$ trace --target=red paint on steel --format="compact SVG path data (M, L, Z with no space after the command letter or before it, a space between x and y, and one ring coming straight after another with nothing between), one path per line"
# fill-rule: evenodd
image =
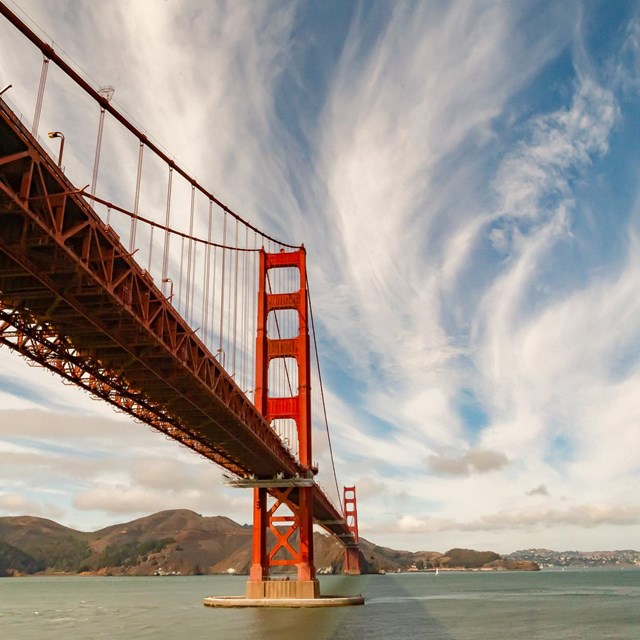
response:
M249 580L254 581L262 581L268 579L268 563L266 539L267 535L257 535L256 532L261 532L266 531L268 527L267 512L267 493L265 488L254 488L253 527L252 564L250 569Z
M313 477L312 458L310 384L310 365L311 359L306 290L306 251L302 247L296 251L275 253L261 252L260 258L256 351L256 382L254 399L257 409L271 422L276 419L291 419L296 423L298 437L299 459L305 477ZM267 491L257 488L254 512L253 563L250 580L260 580L268 578L270 566L297 566L299 580L313 580L315 576L313 552L313 534L314 494L313 487L289 488L285 490L273 489L268 490L275 501L263 519ZM298 365L298 388L296 394L286 398L270 398L269 393L269 361L279 358L293 358ZM298 336L286 339L267 337L267 322L270 312L294 310L298 318ZM299 291L287 293L267 293L268 271L281 268L296 268L299 274ZM274 543L267 554L267 535L270 530ZM290 509L291 515L276 515L279 509ZM292 542L293 532L298 532L297 549ZM291 497L294 493L297 497L294 503Z
M225 451L231 463L230 472L270 476L283 471L293 474L302 470L239 387L226 372L119 241L112 229L103 223L15 117L3 108L0 112L1 139L0 158L5 144L30 152L13 162L1 164L0 198L2 205L0 290L4 306L22 314L25 322L49 323L57 336L64 337L71 352L100 362L111 378L121 378L120 388L136 389L141 395L161 399L166 412L209 442L213 450Z
M122 244L112 228L104 224L86 202L82 191L75 188L0 98L0 342L153 427L237 475L263 477L304 475L310 466L294 460L259 410L253 405ZM349 532L343 517L315 482L312 488L294 490L287 496L292 505L312 503L312 515L326 530L344 539ZM304 458L310 460L310 448Z
M0 342L177 440L238 475L271 476L275 473L297 474L310 468L310 435L305 439L307 428L300 420L301 462L295 461L239 388L171 306L169 301L126 251L111 228L100 221L91 208L82 202L82 193L69 184L61 171L54 171L45 153L0 100L1 109L23 145L0 135ZM166 227L168 228L172 172L176 171L211 201L256 233L281 246L296 248L269 236L246 221L198 183L114 107L1 1L0 13L43 52L45 70L50 59L88 95L170 167ZM293 506L306 504L303 528L310 530L312 515L326 530L344 539L350 535L343 517L316 483L311 488L294 489L288 497ZM309 401L308 374L303 370L298 399L272 406L275 415L304 414ZM283 344L273 348L283 353L292 347ZM162 276L166 277L167 252L165 248ZM40 94L45 89L42 75Z
M353 537L354 544L348 544L345 548L345 573L356 574L360 574L359 553L359 543L358 524L357 507L356 490L355 486L348 487L344 486L343 501L347 526Z

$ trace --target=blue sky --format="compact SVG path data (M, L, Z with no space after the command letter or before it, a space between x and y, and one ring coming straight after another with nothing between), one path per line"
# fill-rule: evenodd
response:
M640 189L640 11L636 2L173 2L17 1L18 6L99 86L114 85L115 101L231 207L276 236L306 245L334 450L340 481L358 486L361 536L395 548L444 550L456 546L510 551L519 548L637 548L640 528L638 448L640 444ZM37 369L0 349L0 513L42 515L87 530L165 508L183 507L249 521L250 496L225 489L214 467ZM0 85L14 84L7 96L29 115L41 61L4 20L0 25ZM69 169L83 185L88 171L69 150ZM326 445L318 425L317 455L326 470Z

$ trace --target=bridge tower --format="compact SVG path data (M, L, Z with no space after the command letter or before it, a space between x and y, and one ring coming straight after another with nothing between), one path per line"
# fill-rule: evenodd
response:
M352 533L354 542L345 546L345 557L344 572L347 574L360 575L358 521L356 495L356 490L355 486L348 487L344 486L343 501L346 521L350 532Z
M297 432L299 460L306 477L277 480L267 478L262 485L254 488L253 535L252 563L247 589L247 598L291 597L296 598L319 598L319 588L315 573L313 547L313 478L315 471L312 462L310 375L310 341L308 321L306 266L306 250L302 247L292 252L267 253L263 250L260 254L256 362L256 381L254 400L256 407L269 422L280 419L294 420ZM271 397L269 393L269 368L274 359L294 359L298 369L298 388L289 397ZM270 312L292 310L298 318L298 331L295 337L269 337L267 327ZM269 292L270 270L297 269L299 276L299 289L288 292ZM297 570L297 581L270 581L270 568L276 566L295 566Z

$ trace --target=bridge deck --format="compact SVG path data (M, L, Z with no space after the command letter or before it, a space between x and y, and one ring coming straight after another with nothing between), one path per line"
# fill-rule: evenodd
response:
M239 476L272 477L283 472L287 478L305 472L249 400L153 282L151 276L138 265L111 228L103 222L1 99L0 102L0 341L167 434ZM326 529L348 541L349 531L342 517L318 485L314 483L314 516Z

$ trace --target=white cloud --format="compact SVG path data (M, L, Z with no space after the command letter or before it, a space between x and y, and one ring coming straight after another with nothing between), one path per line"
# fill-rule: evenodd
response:
M66 515L64 510L52 504L45 502L40 502L26 498L23 494L7 493L0 493L0 513L9 516L22 515L37 516L55 520L63 518Z
M144 425L83 415L63 414L33 410L18 411L0 411L0 461L3 471L0 507L7 514L25 513L63 519L65 524L79 523L80 528L90 529L109 524L117 520L123 513L141 515L166 508L190 508L202 513L229 515L242 522L249 518L250 497L248 493L223 488L221 470L203 458L154 432Z
M640 524L640 505L579 504L564 510L546 509L517 510L487 514L476 520L468 521L454 521L436 518L418 518L414 516L407 516L400 519L397 526L400 530L415 533L426 533L444 531L502 531L523 528L550 528L566 525L589 528L605 525L633 526Z
M226 497L221 496L219 492L209 493L200 488L193 487L188 490L183 489L167 491L163 490L152 490L142 485L122 485L118 484L102 485L98 485L76 494L73 500L73 506L80 511L100 511L106 513L110 519L126 514L144 515L167 509L180 509L185 508L201 512L212 513L211 508L215 504L216 513L227 515L242 520L238 507L238 503ZM242 504L245 509L247 504Z
M544 484L540 485L527 491L526 491L525 495L530 496L538 496L536 495L544 496L548 496L549 494L548 490Z
M428 458L428 465L431 470L437 473L448 475L461 475L466 476L472 473L485 473L490 471L499 470L508 464L508 459L503 453L484 449L478 449L465 452L462 456L433 455Z
M335 68L327 68L328 93L313 97L323 106L317 122L307 113L294 114L307 138L298 138L284 120L282 87L285 74L301 74L298 13L305 7L269 1L253 6L224 1L203 7L179 3L113 2L108 8L70 3L72 19L62 23L46 1L23 5L99 83L116 85L115 100L232 206L276 234L306 242L322 356L336 376L324 375L338 474L346 483L357 482L361 525L374 542L413 546L448 548L455 545L561 546L630 540L640 532L637 506L629 502L628 483L638 480L638 403L640 327L637 187L635 208L620 213L620 197L604 212L588 199L590 182L617 191L607 154L624 154L616 129L635 117L621 95L637 89L637 17L628 24L619 64L606 63L611 79L599 71L577 26L579 6L566 2L534 7L504 3L394 4L380 33L365 20L355 22ZM65 510L79 521L94 512L102 523L121 514L177 506L241 514L246 499L206 490L219 485L219 472L141 426L134 424L0 350L2 380L19 381L29 392L8 385L0 391L2 460L12 470L2 494ZM137 149L110 131L98 183L115 198L132 202ZM9 94L29 113L39 71L38 56L16 56L16 37L1 24L0 77L20 78ZM86 143L68 144L68 170L80 184L90 175L97 114L84 104L69 105L69 138L80 138L80 120L91 122ZM150 163L142 208L162 212L167 177ZM57 126L54 105L65 104L64 88L53 73L51 101L45 104L43 127ZM186 225L189 185L176 186L175 222ZM47 473L65 489L66 501L42 493ZM480 415L465 416L458 403L464 391L476 399ZM561 54L574 73L549 76L549 66ZM616 240L598 237L607 216L617 228ZM323 475L330 469L325 441L317 449ZM127 451L111 448L113 440L127 443Z

